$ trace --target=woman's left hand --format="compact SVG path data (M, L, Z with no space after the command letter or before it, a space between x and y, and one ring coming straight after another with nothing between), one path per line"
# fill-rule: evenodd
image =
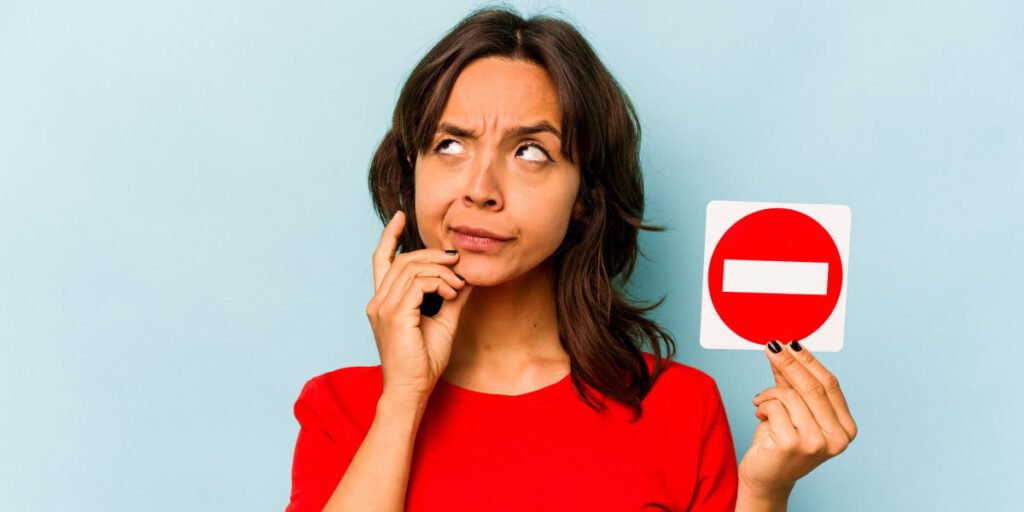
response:
M851 415L837 379L805 348L795 341L785 345L770 341L765 350L777 384L754 397L753 403L757 408L755 414L761 421L755 431L752 444L739 465L740 490L737 510L773 509L740 505L758 502L784 506L790 492L797 480L827 460L844 451L857 434L857 427ZM781 349L778 354L771 350L773 344Z

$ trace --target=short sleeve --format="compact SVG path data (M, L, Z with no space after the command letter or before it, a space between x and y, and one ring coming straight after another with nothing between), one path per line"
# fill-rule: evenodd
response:
M692 502L688 510L692 512L733 512L736 504L737 488L737 465L732 436L724 406L717 386L709 377L710 389L707 393L709 407L706 413L702 436L701 456L699 462L697 483Z
M317 376L305 383L294 405L294 414L300 426L295 446L292 469L292 486L289 503L285 512L320 512L329 499L354 455L351 450L343 448L348 445L334 438L329 428L325 412L328 403Z

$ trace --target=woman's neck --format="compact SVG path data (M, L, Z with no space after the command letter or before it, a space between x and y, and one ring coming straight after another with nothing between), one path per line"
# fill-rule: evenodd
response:
M559 341L556 308L554 270L549 260L530 272L514 280L492 287L475 287L461 314L450 360L443 377L447 382L478 391L505 394L519 394L543 387L558 381L569 371L569 357Z

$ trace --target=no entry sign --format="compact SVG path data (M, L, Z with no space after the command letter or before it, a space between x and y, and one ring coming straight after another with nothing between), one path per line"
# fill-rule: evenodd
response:
M851 211L844 205L711 201L707 206L700 342L706 348L763 350L763 346L772 339L787 342L796 339L813 351L839 351L843 344Z

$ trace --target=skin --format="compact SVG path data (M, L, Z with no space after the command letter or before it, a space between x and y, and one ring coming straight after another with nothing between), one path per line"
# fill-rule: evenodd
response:
M543 68L524 61L492 57L474 61L460 72L438 124L449 124L475 132L476 137L437 133L428 150L419 152L415 168L415 212L421 238L429 248L456 249L453 225L479 226L512 238L496 253L461 251L453 270L475 287L460 318L450 360L442 378L459 386L485 392L519 394L554 383L569 373L569 356L559 342L556 317L554 269L551 257L566 235L571 215L578 211L579 168L560 153L561 139L556 133L544 132L505 137L507 129L546 122L560 132L561 114L555 86Z
M489 56L467 65L457 79L438 126L449 124L475 132L474 136L437 132L429 148L418 154L415 170L415 210L420 236L428 248L456 249L452 226L462 224L481 227L513 238L494 254L461 250L453 270L474 287L461 315L449 362L441 378L468 389L497 394L521 394L552 384L569 373L569 357L558 340L554 272L551 256L563 240L571 218L579 213L580 169L560 153L561 140L555 133L543 132L508 137L504 135L511 127L535 125L542 120L559 130L562 122L556 88L543 68L529 62ZM826 460L842 452L856 435L856 427L836 378L805 349L797 352L787 343L779 354L764 350L777 383L754 399L755 414L761 421L739 468L738 511L784 510L795 482Z

